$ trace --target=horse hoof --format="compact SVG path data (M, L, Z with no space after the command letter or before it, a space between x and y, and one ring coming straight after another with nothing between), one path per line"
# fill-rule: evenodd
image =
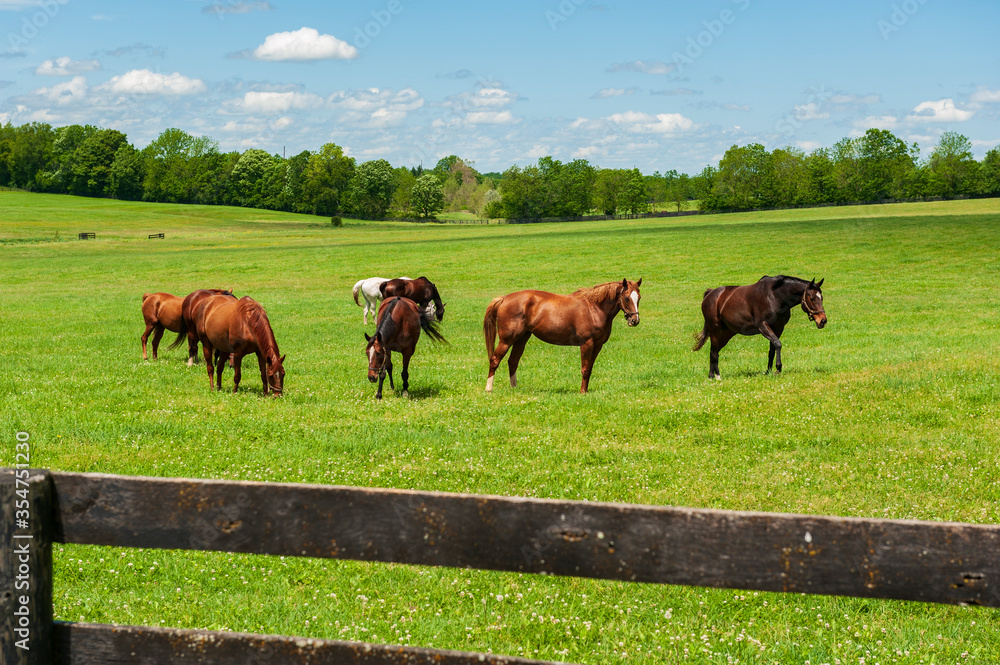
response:
M407 399L409 398L409 394L408 391L404 390L402 393L402 398Z

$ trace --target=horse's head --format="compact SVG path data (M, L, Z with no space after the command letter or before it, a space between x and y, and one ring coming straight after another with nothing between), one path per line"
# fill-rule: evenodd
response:
M827 324L827 317L823 305L821 287L825 278L816 283L814 278L803 292L802 301L802 308L807 314L810 319L821 329Z
M366 354L368 357L368 380L373 383L376 382L380 375L384 375L386 362L388 355L388 351L385 346L380 333L376 332L375 336L364 335L368 343L366 349Z
M424 297L424 301L432 301L434 304L436 318L439 322L443 320L445 305L441 299L438 291L433 284L428 282L428 286L425 291Z
M628 326L633 327L638 325L640 320L638 310L638 304L641 298L640 289L642 278L635 282L630 282L624 278L619 288L618 303L625 316Z
M266 372L268 387L275 396L281 396L283 393L283 382L285 374L283 363L286 357L284 356L274 358L267 363Z

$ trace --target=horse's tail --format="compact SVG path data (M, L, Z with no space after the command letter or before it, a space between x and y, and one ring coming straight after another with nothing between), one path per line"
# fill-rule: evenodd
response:
M420 324L423 331L434 341L448 343L440 331L439 324L434 314L430 313L429 308L425 307L420 309Z
M695 332L694 335L695 343L692 349L693 351L697 351L701 349L709 337L709 335L706 324L700 332Z
M354 286L352 292L355 303L359 306L361 306L358 296L362 286L365 280L359 280Z
M709 337L708 326L707 319L702 330L694 333L695 344L692 349L693 351L697 351L701 349ZM703 294L703 301L714 289L708 287Z
M495 351L496 346L497 324L497 314L499 307L504 299L502 296L493 299L487 307L484 318L483 328L488 357L492 357Z

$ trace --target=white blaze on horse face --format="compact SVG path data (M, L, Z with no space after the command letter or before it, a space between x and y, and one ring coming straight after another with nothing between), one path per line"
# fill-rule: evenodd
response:
M637 313L638 309L639 295L637 291L632 291L630 295L630 297L632 300L634 304Z
M375 352L375 351L374 347L369 347L368 352L369 350L369 354L370 363L374 362Z

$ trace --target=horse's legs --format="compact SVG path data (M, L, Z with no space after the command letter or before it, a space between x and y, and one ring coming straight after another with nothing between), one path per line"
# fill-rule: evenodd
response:
M155 361L158 356L158 346L164 333L164 328L161 324L156 324L153 335L152 346L152 357Z
M721 349L725 347L734 334L727 331L720 331L711 334L710 361L710 367L709 378L721 380L721 375L719 371L719 353Z
M516 387L517 383L516 375L520 359L523 354L527 342L532 335L529 334L521 339L515 340L510 349L510 356L508 361L510 382L511 388Z
M266 361L263 355L259 350L256 354L263 386L263 394L266 395L269 393L269 385L266 370ZM242 355L239 360L240 364L242 361ZM234 371L238 372L241 371L237 369Z
M401 374L403 382L403 389L402 398L409 398L408 389L408 365L413 352L412 351L408 354L403 351L403 368Z
M510 343L505 340L502 334L500 333L497 346L490 358L490 363L486 387L486 392L492 392L494 379L494 375L499 365L503 359L511 345Z
M394 391L393 371L393 367L391 359L391 352L388 350L386 350L387 356L385 367L387 372L390 383L390 388Z
M781 357L781 343L778 336L766 322L761 322L758 326L759 331L770 343L767 373L771 373L773 362L776 356L777 361L776 368L777 373L780 373L782 368Z
M187 364L189 367L195 365L197 360L197 352L198 338L196 334L189 330L188 335L188 359Z
M221 379L229 354L223 354L220 350L216 349L214 354L216 365L216 369L218 389L221 391L222 387Z
M142 355L144 360L148 359L147 354L147 340L149 336L151 331L156 327L156 324L152 324L147 321L145 330L141 337L142 351ZM154 351L154 359L155 357L155 349Z
M583 394L588 392L589 381L592 371L594 362L602 347L602 344L598 344L592 339L585 342L581 346L581 368L582 380L580 393Z
M206 363L206 367L210 384L210 391L215 389L213 373L214 369L212 359L214 350L209 343L204 343L202 348ZM191 364L189 359L189 365Z

